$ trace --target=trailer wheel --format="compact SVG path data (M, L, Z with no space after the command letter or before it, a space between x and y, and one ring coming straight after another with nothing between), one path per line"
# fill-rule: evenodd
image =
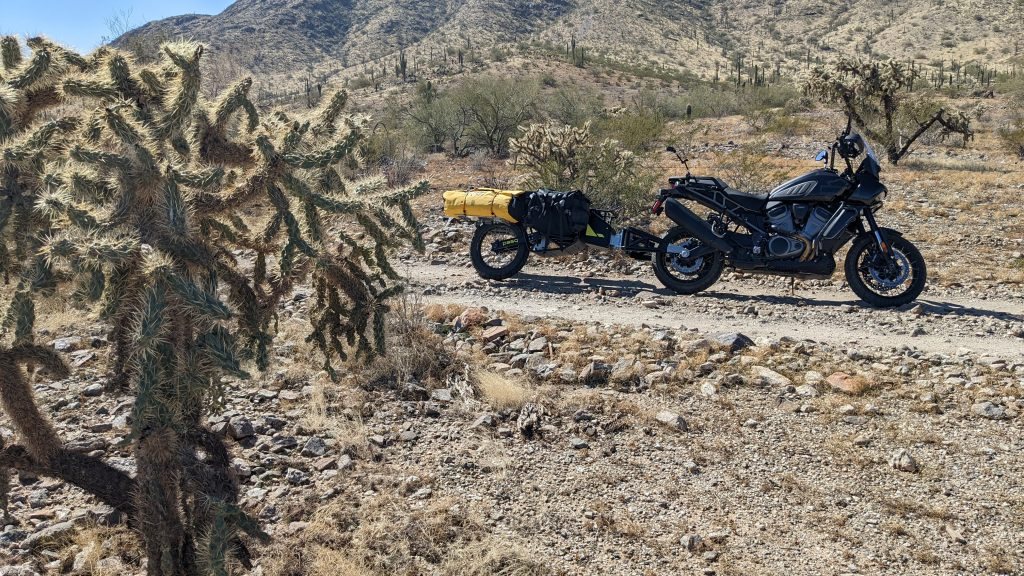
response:
M524 267L529 255L529 243L525 229L522 225L499 221L479 225L471 242L470 252L471 260L476 271L482 278L492 280L503 280L515 275Z

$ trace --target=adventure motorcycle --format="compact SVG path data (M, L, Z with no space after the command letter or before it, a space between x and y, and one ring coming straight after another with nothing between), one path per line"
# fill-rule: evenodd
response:
M836 269L835 253L852 241L845 263L845 275L852 290L862 300L875 307L896 307L917 299L926 284L926 264L919 250L898 231L878 226L875 216L889 191L880 181L881 166L873 149L865 139L852 131L851 121L828 151L822 151L816 159L826 166L782 184L768 194L749 194L731 188L718 178L691 176L686 158L671 147L667 150L675 154L687 169L686 176L669 179L672 188L662 190L653 208L654 215L663 213L677 225L662 240L662 246L654 255L654 268L660 282L680 294L694 294L713 286L726 266L742 271L807 279L829 279ZM680 201L692 200L712 211L704 220ZM863 154L865 158L855 170L852 161ZM842 171L836 168L837 155L846 166Z

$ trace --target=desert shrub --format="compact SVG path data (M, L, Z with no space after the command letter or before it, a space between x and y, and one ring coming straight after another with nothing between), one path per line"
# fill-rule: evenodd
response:
M407 184L417 175L423 172L426 166L426 159L419 153L420 147L410 142L405 132L378 129L366 138L365 142L359 149L364 166L380 172L391 186L399 186Z
M645 208L657 177L641 157L623 148L616 140L595 138L588 123L581 128L550 122L545 124L533 124L523 128L520 135L510 142L511 161L531 171L529 185L563 190L572 189L583 190L599 207L618 208L628 215L636 214Z
M703 84L690 89L685 98L692 103L692 118L720 117L744 114L756 111L781 108L789 102L799 98L799 93L793 85L781 84L766 86L750 86L739 88L732 86Z
M508 58L508 53L499 46L493 46L488 50L489 59L494 62L505 62Z
M774 108L782 108L789 103L802 97L799 90L795 85L784 83L780 83L767 86L750 86L745 89L744 95L741 99L741 104L746 105L764 106Z
M729 116L737 113L740 109L738 96L735 90L705 85L700 85L691 89L688 93L689 98L692 102L692 117L697 118L705 118Z
M801 100L793 88L787 85L779 86L754 86L743 89L739 94L736 102L738 113L742 115L746 124L756 132L770 130L778 132L792 125L794 123L782 121L779 125L777 121L788 112L784 109L795 101ZM773 126L777 129L772 130Z
M754 142L740 146L729 152L718 154L714 160L714 173L731 186L742 191L752 193L764 193L773 189L787 179L788 172L774 164L764 151L764 142Z
M385 331L385 340L388 354L379 356L361 371L360 378L368 389L407 389L409 384L429 389L444 385L447 377L453 375L460 369L443 340L430 326L420 304L408 298L402 298L397 302L387 320Z
M684 154L684 156L692 155L694 150L699 146L701 142L706 140L711 128L705 121L699 120L686 123L677 123L672 125L666 130L665 141L671 144Z
M389 184L393 186L404 185L425 168L425 161L418 152L422 147L417 138L416 130L409 130L405 124L402 112L405 108L396 101L389 101L381 115L382 120L374 123L369 133L363 138L358 147L359 157L364 168L375 168L386 177Z
M766 131L788 138L808 133L811 127L810 122L804 118L780 112L772 117L765 127Z
M619 142L625 149L636 152L641 152L650 149L663 138L666 125L664 118L654 111L621 111L598 118L593 124L593 131L601 136Z
M755 132L760 132L764 130L775 121L777 114L776 108L757 107L744 110L742 116L745 123Z
M372 87L374 86L374 82L372 78L364 74L361 74L348 80L348 86L350 89L357 90Z
M0 480L7 481L9 468L60 479L78 487L125 514L144 540L148 573L155 576L232 573L249 563L248 540L268 537L241 508L227 445L207 427L206 417L221 395L222 378L244 379L269 367L279 305L299 282L310 282L308 342L321 353L325 371L335 376L337 360L372 359L383 352L390 301L403 289L389 261L389 250L401 243L423 246L409 201L427 190L426 183L399 192L351 185L344 176L364 135L361 121L346 114L347 94L335 94L322 109L297 117L281 111L261 115L249 97L252 80L241 80L211 103L202 98L202 46L187 42L164 45L160 62L142 68L120 52L103 49L85 58L40 38L27 41L32 54L26 59L16 38L0 38L0 270L13 286L5 290L0 339L0 398L20 443L2 447ZM137 474L133 477L102 459L67 448L35 401L23 367L40 366L62 379L70 370L52 348L35 344L36 304L67 300L98 313L109 326L113 352L111 386L129 388L135 399L130 423ZM345 219L344 232L323 233L328 224ZM260 208L265 219L246 217Z
M998 130L998 135L1004 149L1009 153L1018 158L1024 159L1024 119L1018 118L1012 125Z
M474 145L485 149L495 156L503 157L507 155L509 140L520 126L534 118L537 112L538 86L533 80L487 76L464 82L452 90L451 95L460 114L464 114L468 121L466 137Z
M694 103L692 99L689 95L674 95L667 97L663 97L660 102L660 109L662 113L667 120L679 120L692 118ZM689 115L686 113L689 107Z
M387 179L389 186L402 186L407 184L426 169L426 160L411 146L403 140L399 142L392 154L385 158L378 165L382 173Z
M572 85L560 87L552 93L545 95L541 102L541 113L547 118L563 124L578 127L596 118L602 114L604 109L603 97L599 91L588 85Z
M470 139L467 134L472 118L469 109L463 106L457 97L448 92L441 92L430 82L424 82L418 86L413 101L405 111L398 115L406 118L412 136L422 148L430 152L445 152L456 157L465 155L470 143Z
M661 107L661 102L655 93L645 91L637 95L627 107L614 110L601 116L594 122L593 129L598 136L615 140L628 150L635 152L641 152L651 149L656 143L660 143L664 135L667 123Z
M813 110L815 107L815 103L810 97L803 95L797 95L787 100L782 107L783 114L792 115Z

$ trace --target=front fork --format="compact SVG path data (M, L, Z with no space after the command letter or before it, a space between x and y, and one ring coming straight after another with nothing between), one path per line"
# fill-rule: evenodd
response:
M871 209L869 208L863 212L864 216L868 223L870 232L872 233L882 254L890 265L896 265L894 254L889 244L877 222Z

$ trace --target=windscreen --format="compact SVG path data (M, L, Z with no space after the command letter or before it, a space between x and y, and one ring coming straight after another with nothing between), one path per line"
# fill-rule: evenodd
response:
M858 172L868 172L877 179L880 175L881 167L879 160L874 150L869 141L862 136L858 134L857 137L863 145L866 156L865 160L862 162Z
M874 150L869 141L862 136L858 135L862 142L864 146L865 151L868 157L872 159L876 164L880 164L879 160Z

